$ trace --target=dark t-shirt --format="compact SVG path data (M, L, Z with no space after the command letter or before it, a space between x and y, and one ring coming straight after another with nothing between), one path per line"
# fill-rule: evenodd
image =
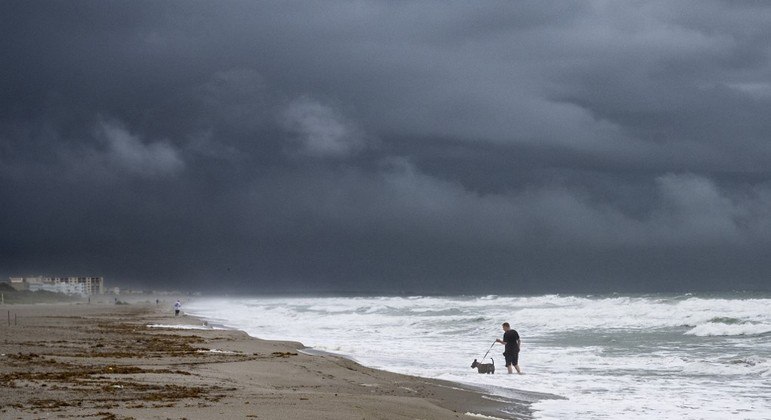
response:
M511 329L503 333L503 340L506 344L505 345L505 353L519 353L519 347L517 342L520 338L518 333L515 329Z

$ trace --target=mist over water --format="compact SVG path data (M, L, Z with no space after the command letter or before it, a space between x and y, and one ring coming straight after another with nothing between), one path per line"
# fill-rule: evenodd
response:
M300 341L307 346L352 357L364 365L396 372L483 386L500 396L511 396L516 389L556 394L567 399L547 399L534 403L535 418L632 418L643 419L676 418L724 418L771 419L771 294L673 295L654 294L637 296L545 296L349 297L257 297L200 299L187 304L186 311L263 338ZM481 357L501 333L500 323L508 320L523 338L519 363L526 375L506 375L501 345L495 345L490 353L496 365L496 375L480 375L470 368L471 360Z

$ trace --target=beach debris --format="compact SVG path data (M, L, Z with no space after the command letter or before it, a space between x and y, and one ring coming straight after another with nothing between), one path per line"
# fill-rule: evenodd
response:
M275 357L280 357L285 358L298 355L298 353L294 352L274 352L271 354Z
M159 406L170 406L183 399L193 400L204 406L214 403L224 396L228 390L217 385L203 383L190 376L197 376L187 369L179 370L171 366L186 366L187 361L198 365L207 353L221 354L216 359L218 363L225 359L249 360L251 356L220 349L201 349L200 345L208 341L201 336L188 333L153 331L144 325L118 322L97 322L73 327L67 340L18 341L14 343L35 351L13 353L5 351L2 355L3 365L0 371L0 387L18 394L18 402L7 402L3 406L46 417L45 413L61 411L73 405L94 408L113 408L152 404ZM179 365L155 366L158 362L146 359L164 360L168 358L182 358ZM84 397L78 400L60 399L61 394L75 391L83 393ZM179 384L180 377L188 377L193 383Z
M36 358L37 358L41 357L37 354L33 353L24 354L20 352L21 353L15 354L10 354L8 357L15 360L24 361L30 361Z

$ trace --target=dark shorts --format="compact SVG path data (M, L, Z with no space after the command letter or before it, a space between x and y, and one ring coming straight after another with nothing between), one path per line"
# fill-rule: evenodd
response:
M503 354L505 358L505 366L516 365L518 365L518 358L519 352L514 352L516 353L503 353Z

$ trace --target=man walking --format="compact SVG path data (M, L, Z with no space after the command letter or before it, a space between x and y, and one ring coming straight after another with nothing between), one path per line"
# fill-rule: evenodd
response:
M180 312L182 306L180 301L178 299L174 305L175 315L176 316L178 316Z
M505 350L503 354L505 358L505 363L509 374L513 374L513 368L517 370L518 375L522 373L518 365L518 358L520 347L520 338L518 332L510 327L509 322L503 322L502 327L504 332L503 339L496 339L496 342L505 345Z

